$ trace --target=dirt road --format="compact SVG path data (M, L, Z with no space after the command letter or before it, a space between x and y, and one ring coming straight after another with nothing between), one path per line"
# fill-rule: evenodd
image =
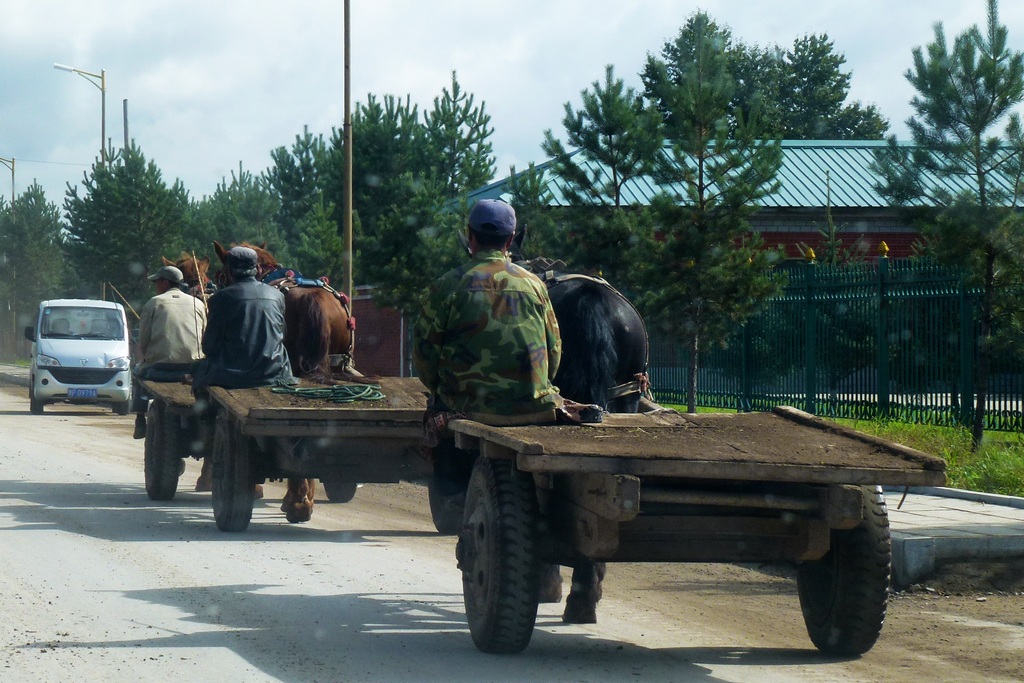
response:
M822 658L807 638L790 572L742 566L698 564L610 565L597 626L563 626L560 605L542 605L532 643L521 656L499 657L477 653L467 633L453 539L437 536L430 521L424 488L414 484L363 486L348 505L318 503L311 523L290 526L277 508L283 487L272 483L247 532L226 535L215 528L209 494L192 492L199 464L191 460L173 502L150 502L143 487L142 442L130 439L132 420L94 407L47 406L44 416L30 416L25 388L0 387L0 610L0 680L13 682L170 680L178 682L220 680L271 681L1016 681L1024 679L1024 593L1020 567L964 568L924 587L894 596L880 641L871 652L854 661Z

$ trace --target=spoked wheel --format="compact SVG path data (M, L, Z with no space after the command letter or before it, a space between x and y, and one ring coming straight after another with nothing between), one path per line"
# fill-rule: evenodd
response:
M355 496L358 484L354 482L343 481L328 479L321 479L321 483L325 491L329 501L333 503L346 503L352 500Z
M251 519L255 495L255 480L252 473L252 465L246 437L234 428L228 415L221 413L217 418L213 449L212 472L212 499L214 515L219 530L227 532L241 532L247 528Z
M151 403L146 416L146 432L144 452L145 480L146 490L150 499L156 501L168 501L174 498L183 462L181 455L181 446L182 436L176 420L168 414L163 404L155 401Z
M879 636L886 614L891 565L891 543L888 516L883 494L879 487L863 487L864 520L854 529L832 531L830 551L819 560L802 563L798 569L798 592L805 623L811 640L818 649L830 655L857 656L871 649Z
M439 492L439 487L436 475L430 478L427 486L429 507L435 528L442 535L457 535L462 527L466 499L466 495L462 493L451 495L445 495Z
M539 563L536 556L538 508L532 475L517 472L512 462L481 457L475 463L467 494L465 517L458 544L459 565L462 571L465 609L472 638L478 649L486 653L513 654L523 651L529 643L535 624L538 606L538 578Z

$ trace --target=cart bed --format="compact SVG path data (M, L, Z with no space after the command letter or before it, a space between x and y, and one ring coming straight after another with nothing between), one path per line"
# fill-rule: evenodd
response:
M452 431L492 445L492 449L515 457L518 469L538 473L598 473L656 477L828 484L913 485L941 485L945 483L944 460L892 442L839 426L791 408L781 407L771 413L693 414L684 415L669 411L624 415L606 415L603 423L588 425L548 425L513 427L492 427L463 419L450 424Z

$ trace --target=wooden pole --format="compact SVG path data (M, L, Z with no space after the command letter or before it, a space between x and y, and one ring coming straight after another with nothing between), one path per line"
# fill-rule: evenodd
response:
M345 292L349 297L350 301L354 301L353 271L352 176L352 129L350 85L351 78L350 59L351 32L350 27L350 0L344 0L344 119L343 132L344 144L344 209L343 222L345 257L344 269L345 275Z

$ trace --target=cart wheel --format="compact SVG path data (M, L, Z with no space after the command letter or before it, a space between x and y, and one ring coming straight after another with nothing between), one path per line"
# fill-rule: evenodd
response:
M181 457L181 435L175 420L168 415L163 404L155 401L150 405L146 418L146 433L144 451L145 487L150 499L156 501L168 501L174 498L183 461Z
M343 481L327 479L320 479L321 483L325 491L329 501L333 503L346 503L352 500L355 496L358 484L354 482Z
M800 603L809 636L818 649L830 655L853 656L862 654L871 649L879 636L886 614L891 565L891 545L888 515L881 487L863 487L864 519L857 527L847 530L832 530L830 551L821 559L802 563L799 567L797 580Z
M514 654L526 649L532 635L538 608L539 563L536 554L538 509L532 476L517 471L511 461L481 458L475 463L467 494L465 518L457 549L463 582L464 601L470 631L476 647L485 653Z
M225 414L220 414L217 419L213 448L212 473L212 500L215 519L219 530L227 532L240 532L245 530L250 523L255 497L255 481L252 475L251 462L246 437L234 429L229 417Z
M457 535L462 527L466 498L465 494L444 495L439 492L436 477L432 475L427 484L429 506L433 522L436 529L441 535Z

